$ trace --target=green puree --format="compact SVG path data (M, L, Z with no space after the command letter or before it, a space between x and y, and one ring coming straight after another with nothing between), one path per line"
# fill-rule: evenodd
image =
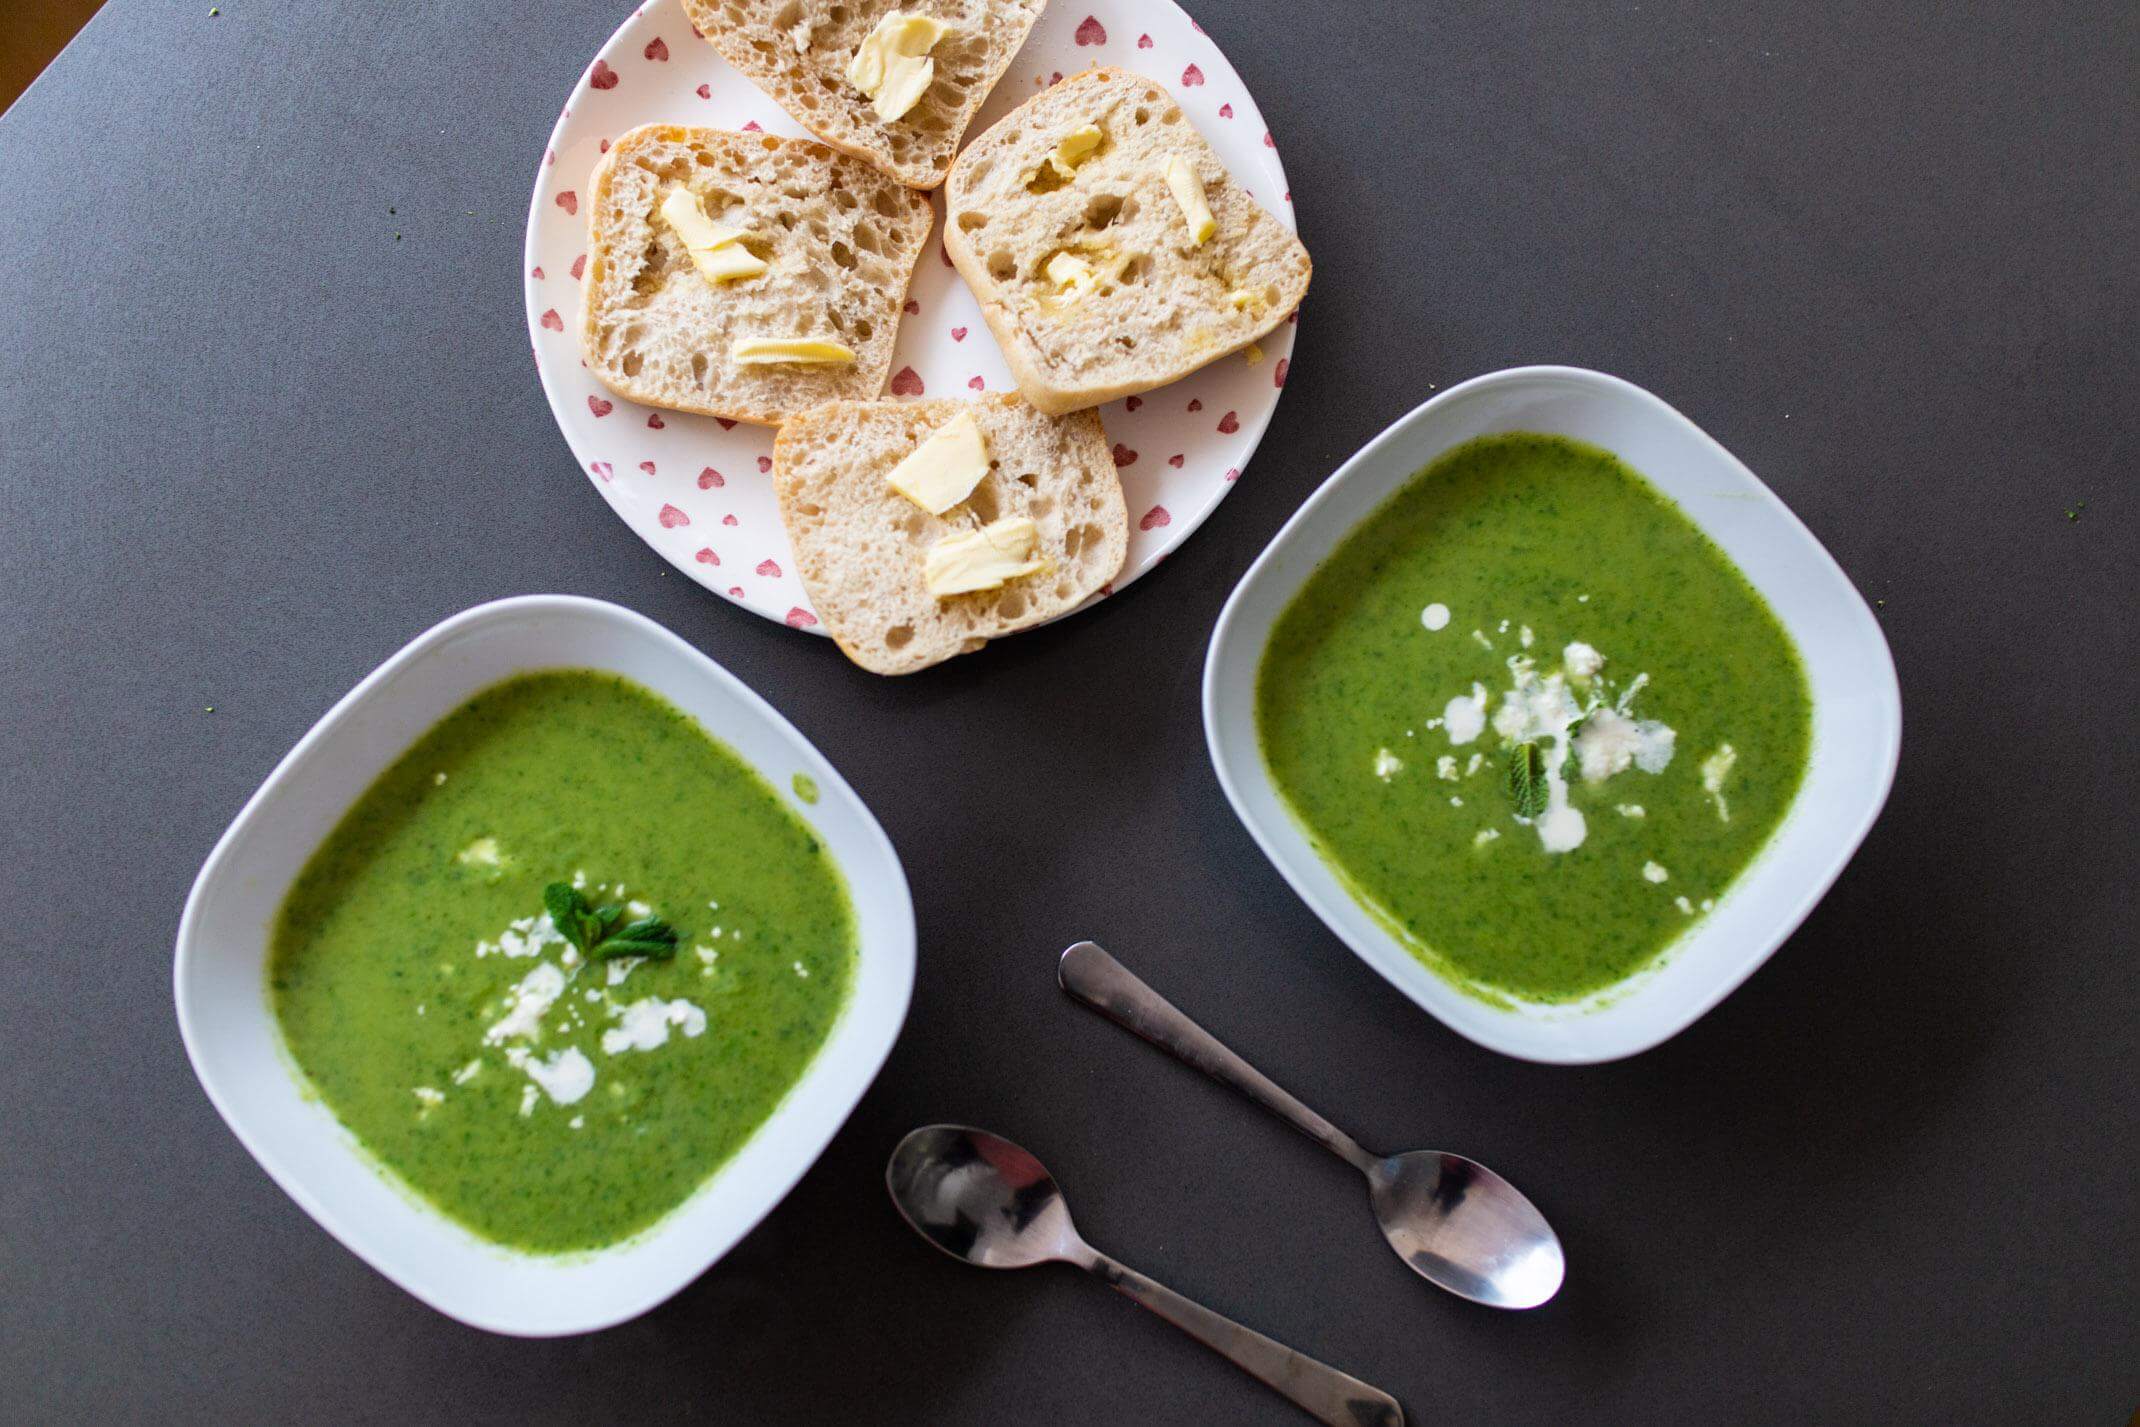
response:
M1348 536L1279 618L1259 669L1257 715L1265 761L1300 824L1358 898L1442 975L1479 993L1553 1003L1584 998L1641 969L1720 897L1766 842L1795 796L1807 758L1811 708L1802 667L1788 635L1740 573L1678 508L1607 452L1558 437L1515 434L1482 438L1453 450L1414 479ZM1582 818L1579 846L1548 852L1538 822L1519 820L1507 770L1520 741L1494 728L1522 677L1510 659L1529 660L1530 692L1625 714L1575 725L1567 745L1534 738L1546 764L1564 771L1565 803ZM1592 783L1569 759L1589 738L1637 724L1672 741L1662 772L1626 765ZM1448 701L1470 695L1484 685L1486 725L1473 741L1453 744ZM1606 660L1585 678L1563 649L1579 640ZM1735 753L1712 793L1703 774L1725 744ZM1446 606L1446 627L1424 627L1429 605Z
M270 969L271 998L291 1054L322 1099L384 1167L437 1208L489 1240L540 1253L591 1249L631 1236L683 1201L750 1137L802 1074L839 1014L855 962L856 926L838 869L808 828L750 768L681 713L637 685L593 672L559 670L490 687L428 732L371 787L304 867L276 920ZM673 960L642 960L614 987L611 962L591 961L544 935L544 886L584 874L588 902L644 901L679 934ZM569 982L527 1032L485 1041L540 964ZM508 1060L512 1052L539 1069L576 1051L593 1070L592 1088L563 1104ZM622 1009L651 997L663 1044L605 1051L602 1037L627 1025ZM543 943L532 955L508 955L531 938L509 931L517 920Z

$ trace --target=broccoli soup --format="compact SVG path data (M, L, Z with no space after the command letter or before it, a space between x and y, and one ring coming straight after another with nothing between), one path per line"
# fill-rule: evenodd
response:
M840 1014L856 956L857 929L840 873L811 830L749 766L682 713L630 681L585 671L551 671L492 686L436 725L373 784L306 864L277 916L269 966L270 997L291 1057L320 1098L394 1179L480 1236L528 1252L594 1249L634 1235L685 1200L752 1136L804 1072Z
M1352 894L1442 976L1489 998L1561 1003L1585 998L1640 970L1714 905L1769 840L1795 796L1808 758L1811 704L1799 655L1774 614L1722 552L1674 505L1611 454L1561 437L1514 433L1477 439L1442 456L1367 518L1308 580L1276 624L1259 669L1255 712L1264 758L1291 813Z

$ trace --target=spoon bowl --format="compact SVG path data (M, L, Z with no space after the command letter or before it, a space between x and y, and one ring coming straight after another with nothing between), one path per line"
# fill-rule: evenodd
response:
M912 1131L896 1148L887 1170L887 1187L899 1212L926 1241L952 1257L984 1268L1009 1269L1069 1258L1077 1236L1057 1185L1040 1162L1025 1149L985 1131L939 1124Z
M1491 1169L1462 1155L1422 1149L1384 1158L1367 1169L1372 1206L1380 1229L1396 1253L1418 1274L1453 1294L1486 1306L1523 1310L1544 1304L1557 1293L1565 1276L1565 1253L1549 1223L1527 1197Z

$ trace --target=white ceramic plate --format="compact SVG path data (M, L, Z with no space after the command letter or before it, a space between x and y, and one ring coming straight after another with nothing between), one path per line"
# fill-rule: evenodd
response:
M1830 555L1794 515L1752 472L1684 416L1650 393L1611 376L1563 367L1529 367L1490 374L1453 387L1391 425L1342 466L1287 523L1242 579L1223 610L1207 655L1203 694L1207 738L1221 785L1251 834L1301 897L1369 965L1442 1021L1484 1046L1525 1059L1563 1064L1610 1060L1648 1049L1692 1023L1748 977L1805 918L1856 850L1886 800L1899 752L1901 707L1892 658L1873 614ZM1273 786L1258 743L1254 715L1254 679L1273 624L1307 578L1351 530L1412 476L1452 447L1479 436L1508 430L1562 434L1611 450L1681 506L1740 568L1782 621L1803 657L1814 706L1810 761L1802 789L1771 842L1718 903L1650 967L1593 1002L1578 1007L1497 1009L1457 989L1428 969L1354 900L1312 847Z
M330 710L280 763L215 846L192 889L179 927L174 976L179 1026L198 1077L220 1114L263 1167L324 1228L395 1283L452 1318L493 1331L538 1337L590 1331L642 1313L676 1292L716 1261L787 1193L850 1113L887 1056L906 1015L915 967L915 927L907 885L897 855L874 818L832 766L767 703L705 656L645 617L598 600L531 595L483 605L444 621L395 654ZM819 802L793 808L820 836L846 875L856 910L861 948L850 999L816 1057L767 1122L691 1199L636 1239L587 1255L549 1258L513 1252L478 1239L384 1176L330 1112L307 1094L291 1067L267 997L265 969L272 921L296 873L348 808L416 738L482 688L545 666L609 670L645 685L693 717L782 791L798 772L817 782Z
M651 0L624 22L571 92L537 172L525 243L524 302L539 375L566 441L611 508L654 549L698 582L769 618L818 629L792 558L768 479L774 430L642 407L616 397L585 371L577 347L577 318L586 233L579 197L608 140L644 122L681 122L803 136L805 131L694 34L677 0ZM1259 362L1235 354L1171 386L1101 408L1125 489L1131 523L1128 556L1115 589L1143 575L1202 523L1249 462L1278 402L1293 345L1290 321L1264 340ZM1055 78L1097 64L1117 65L1162 82L1243 186L1290 228L1290 194L1271 135L1233 68L1184 12L1162 0L1055 0L968 132L975 135ZM911 284L892 364L892 394L951 395L1013 389L1007 369L971 295L941 253L942 200L934 198L936 224Z

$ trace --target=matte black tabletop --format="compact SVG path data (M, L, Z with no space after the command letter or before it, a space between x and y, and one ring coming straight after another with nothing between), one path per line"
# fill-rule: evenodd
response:
M0 1246L0 1419L26 1421L1296 1422L1291 1409L1190 1342L1068 1269L990 1276L936 1257L894 1219L881 1170L906 1128L955 1118L1012 1134L1055 1169L1093 1242L1220 1309L1398 1394L1416 1422L2122 1422L2140 1401L2140 967L2135 963L2140 265L2140 9L2129 3L1333 3L1203 0L1197 10L1278 133L1316 273L1284 402L1239 489L1158 572L1091 612L908 680L885 681L677 576L604 509L555 429L530 365L518 274L527 191L557 108L621 5L113 0L0 125ZM542 590L614 599L673 627L787 712L874 806L908 864L922 938L912 1015L882 1075L813 1171L721 1265L645 1319L577 1341L519 1342L463 1328L413 1301L321 1232L250 1160L196 1086L173 1023L169 957L182 898L213 839L282 753L346 688L420 629L477 601ZM1706 427L1777 489L1879 607L1905 689L1904 759L1887 813L1804 929L1723 1006L1661 1049L1589 1070L1519 1064L1449 1033L1355 959L1281 883L1224 804L1205 753L1196 697L1205 641L1227 590L1289 513L1347 454L1439 385L1533 360L1594 366L1650 387ZM1091 935L1369 1145L1459 1148L1525 1185L1565 1235L1572 1276L1547 1309L1506 1316L1431 1291L1381 1244L1353 1173L1243 1103L1063 999L1054 954Z

